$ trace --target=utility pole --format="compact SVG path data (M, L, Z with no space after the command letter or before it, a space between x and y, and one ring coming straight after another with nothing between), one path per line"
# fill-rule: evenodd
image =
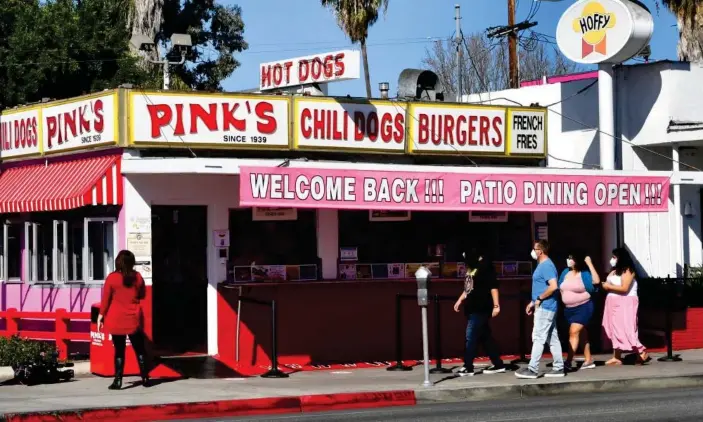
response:
M518 88L518 83L519 79L518 70L517 41L517 32L513 29L508 33L509 61L509 82L510 88ZM508 26L514 29L515 23L515 0L508 0Z
M509 88L519 88L519 67L517 51L517 47L518 37L520 32L531 28L537 25L537 22L525 21L515 24L515 0L508 0L508 25L504 26L488 28L486 31L489 38L501 38L508 37L509 77Z
M461 103L463 95L463 35L461 29L461 20L460 5L455 3L455 27L456 39L455 37L457 56L457 86L458 84L457 93L457 102Z

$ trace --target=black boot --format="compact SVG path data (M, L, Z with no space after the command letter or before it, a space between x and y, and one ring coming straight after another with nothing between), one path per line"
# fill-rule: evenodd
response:
M144 355L138 355L137 358L139 366L141 379L142 379L142 387L151 387L151 381L149 377L149 372Z
M124 358L115 358L114 364L115 368L115 377L113 382L108 388L111 390L120 390L122 387L122 382L124 366Z

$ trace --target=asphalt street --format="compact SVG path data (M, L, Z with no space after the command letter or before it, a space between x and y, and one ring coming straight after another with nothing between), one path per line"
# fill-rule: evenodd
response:
M665 390L639 392L539 397L508 401L488 401L416 406L412 407L378 409L323 413L315 413L247 418L223 418L207 419L208 422L223 421L279 421L283 422L324 421L401 421L405 422L418 421L426 422L435 421L451 422L482 421L490 422L511 421L564 421L575 422L596 421L600 422L647 421L703 421L703 389Z

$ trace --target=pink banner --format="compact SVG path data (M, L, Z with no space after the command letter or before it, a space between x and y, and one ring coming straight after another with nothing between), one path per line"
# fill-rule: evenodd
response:
M350 170L310 168L260 167L241 167L240 204L244 206L380 210L443 211L458 211L481 210L485 211L562 212L664 212L668 211L669 179L665 177L573 175L546 175L536 168L534 174L454 173L426 172Z

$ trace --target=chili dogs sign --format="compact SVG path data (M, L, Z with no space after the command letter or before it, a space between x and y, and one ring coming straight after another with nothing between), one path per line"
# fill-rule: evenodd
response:
M241 167L240 206L270 207L360 209L418 211L430 210L439 211L584 212L664 212L668 210L669 181L668 177L620 176L606 176L575 174L512 174L391 171L383 171L306 168L256 167Z
M360 52L351 50L345 50L328 53L295 58L274 62L260 64L260 91L319 83L324 83L356 79L360 78Z
M406 147L405 106L388 101L350 101L335 99L321 99L310 98L296 100L294 110L294 149L301 149L339 151L356 151L398 153L404 153Z

